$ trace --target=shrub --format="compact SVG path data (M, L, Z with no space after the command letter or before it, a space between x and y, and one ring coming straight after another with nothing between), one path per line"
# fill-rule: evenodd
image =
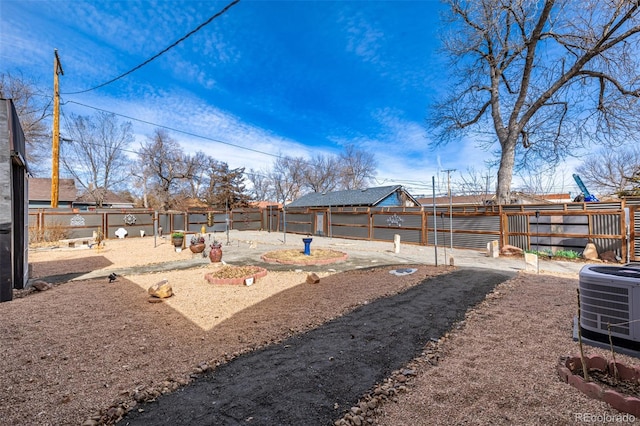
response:
M559 250L555 252L555 257L571 259L577 259L581 257L580 253L577 252L572 250Z
M29 244L34 244L52 242L58 241L68 237L68 229L59 222L52 222L39 229L37 226L29 226Z

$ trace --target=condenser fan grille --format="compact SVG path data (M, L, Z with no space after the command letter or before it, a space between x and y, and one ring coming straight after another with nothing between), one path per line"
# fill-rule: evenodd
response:
M581 317L582 325L608 332L610 324L612 333L617 333L626 336L630 336L630 310L629 289L624 287L607 286L593 283L582 280L580 284L581 290Z

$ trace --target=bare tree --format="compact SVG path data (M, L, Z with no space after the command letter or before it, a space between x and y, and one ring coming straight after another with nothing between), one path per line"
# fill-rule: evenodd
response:
M256 199L265 199L269 197L275 197L277 201L289 202L308 192L316 192L320 193L342 189L359 189L366 188L376 173L376 163L373 155L362 150L358 150L353 146L348 146L340 156L327 156L320 154L314 156L309 160L299 157L282 156L277 159L269 172L257 172L252 169L248 176L253 184L253 190Z
M577 147L592 142L614 144L620 140L637 141L640 115L637 99L640 95L638 73L640 62L637 54L640 4L636 1L506 0L447 0L450 7L449 31L444 36L444 49L453 63L449 68L454 73L450 90L440 102L434 103L428 121L434 130L435 145L456 141L465 134L473 134L488 147L498 143L499 165L496 195L499 203L508 203L514 170L517 164L526 167L527 159L538 158L550 163L557 162Z
M207 170L211 164L217 162L212 158L201 151L197 151L194 155L184 155L183 159L185 164L188 169L186 173L189 177L188 179L180 180L175 193L181 198L185 200L199 200L203 199L203 193L207 185L208 179Z
M51 158L50 152L51 140L50 132L46 124L46 120L51 114L50 108L52 101L51 95L46 95L38 89L36 84L20 75L16 76L9 73L0 73L0 98L12 99L25 137L26 153L31 174L37 175L45 166L44 161Z
M335 190L338 185L339 173L339 159L334 156L326 156L319 154L312 157L312 159L307 163L303 173L304 177L304 185L311 191L321 193Z
M473 167L468 167L465 172L460 174L458 179L455 180L452 184L458 194L458 195L471 196L475 198L477 203L486 204L492 197L494 193L495 178L491 173L491 169L489 168L485 171L479 170Z
M617 149L602 149L588 156L581 165L575 169L588 188L601 195L615 195L624 196L634 192L634 188L638 185L633 180L635 175L640 175L640 148L636 146L627 146Z
M131 162L125 151L134 141L131 122L119 123L115 115L99 111L94 117L72 115L66 126L67 138L62 138L60 159L63 167L95 202L98 207L102 207L107 192L122 189L122 184L130 177L129 168Z
M373 154L363 150L359 150L353 145L347 145L343 153L339 155L340 185L341 189L349 190L366 188L375 175L377 164Z
M540 161L538 166L534 166L521 170L517 174L522 183L519 189L522 192L533 195L551 194L557 186L557 177L555 165L551 164L550 165Z
M277 201L281 201L285 204L298 198L303 193L303 183L304 175L307 165L306 161L300 157L296 158L285 156L277 159L274 163L273 168L268 177L272 183Z
M252 185L251 194L252 194L252 198L258 201L268 201L274 197L275 197L272 183L270 179L268 171L261 171L250 169L247 174L248 178Z
M170 137L165 129L156 129L154 133L140 149L136 174L139 179L146 179L145 183L146 191L150 192L158 202L157 206L149 205L149 207L156 207L166 211L178 206L175 197L180 191L180 184L187 180L192 178L197 168L197 163L194 158L184 154L183 150L176 140Z
M640 196L640 166L636 171L630 178L629 180L631 184L631 188L620 195L621 196L625 197L632 196L636 197Z

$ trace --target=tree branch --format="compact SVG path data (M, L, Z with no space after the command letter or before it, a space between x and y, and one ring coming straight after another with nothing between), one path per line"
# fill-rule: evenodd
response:
M610 83L623 95L638 97L640 97L640 89L630 90L625 88L618 80L607 74L601 72L590 70L581 70L575 75L581 75L593 78L597 78L600 82L600 98L602 99L605 86L605 81Z

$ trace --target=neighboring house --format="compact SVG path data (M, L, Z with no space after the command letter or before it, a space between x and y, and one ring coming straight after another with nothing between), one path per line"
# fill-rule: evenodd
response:
M435 197L435 204L438 205L483 205L487 204L494 198L494 194L481 194L477 195L451 196L443 196ZM417 199L422 206L433 206L434 202L434 197L422 197Z
M96 210L96 205L95 198L86 192L79 197L74 179L59 179L58 209L69 209L76 208L82 210ZM51 208L51 178L29 178L29 209ZM95 190L96 191L104 191L104 195L103 208L134 208L134 203L121 197L113 192L100 189Z
M102 208L108 208L121 209L132 208L134 207L134 203L110 191L103 188L96 188L92 193L86 192L77 198L73 203L73 207L82 210L95 210L97 207L96 199L102 198Z
M250 201L249 204L250 207L263 209L274 208L278 209L282 207L282 203L277 202L265 201Z
M52 182L51 178L29 178L28 201L28 206L30 209L35 208L51 208L51 192ZM58 202L58 208L72 208L73 204L77 197L77 191L74 179L59 179Z
M398 184L393 186L389 186L369 188L360 190L346 190L321 193L313 193L307 194L292 202L286 205L287 208L302 207L419 207L420 203Z

